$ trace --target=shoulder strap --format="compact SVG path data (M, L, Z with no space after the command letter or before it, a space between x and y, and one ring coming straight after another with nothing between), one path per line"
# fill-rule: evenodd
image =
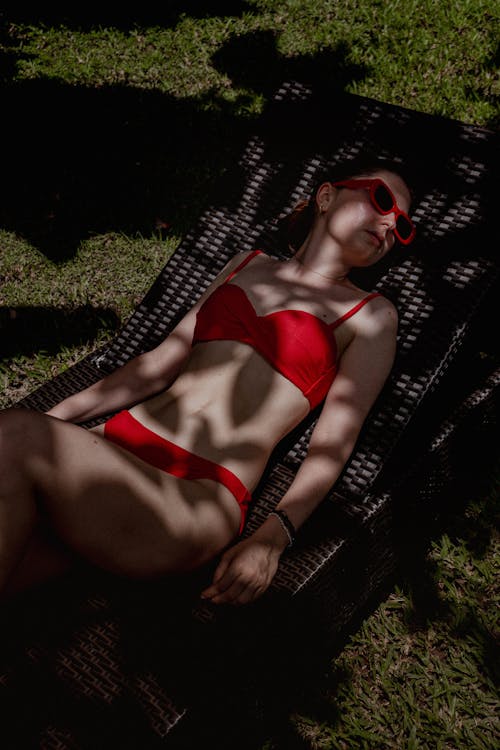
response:
M257 255L263 252L259 250L254 250L245 258L241 262L227 277L224 282L225 284L229 281Z
M374 298L382 295L377 292L372 292L365 297L358 303L349 310L346 313L331 324L329 325L332 330L339 326L343 322L352 316L360 309L369 301Z

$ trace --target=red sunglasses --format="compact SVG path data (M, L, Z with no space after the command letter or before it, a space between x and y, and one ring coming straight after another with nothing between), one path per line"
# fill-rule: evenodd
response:
M350 189L367 189L372 203L374 207L380 214L385 215L394 212L396 224L394 229L394 233L399 241L404 245L410 244L414 238L416 233L416 228L412 221L407 214L398 207L396 200L392 192L383 180L379 178L374 178L370 179L353 179L330 183L335 187L344 187Z

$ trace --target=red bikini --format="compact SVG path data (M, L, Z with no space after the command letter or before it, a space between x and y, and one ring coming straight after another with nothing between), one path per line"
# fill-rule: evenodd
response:
M242 532L251 497L250 493L236 475L226 468L207 459L192 453L158 435L144 426L127 411L122 411L106 422L104 434L107 439L131 452L149 464L177 477L191 479L210 479L218 482L227 488L234 496L241 510L241 517L239 533Z
M298 310L284 310L258 316L244 290L237 285L228 283L234 275L262 251L255 250L230 274L223 284L216 288L199 310L192 344L203 341L224 340L235 340L249 345L268 361L272 367L297 386L308 400L312 409L324 399L336 375L338 355L333 331L343 322L353 315L372 298L380 295L376 293L369 294L340 318L329 325L310 312Z
M311 313L298 310L284 310L258 316L243 288L228 282L261 251L256 250L249 254L213 293L205 301L198 312L192 344L217 340L235 340L249 345L270 363L272 367L297 386L308 400L312 409L324 399L336 375L338 355L333 331L343 322L353 315L378 293L369 294L340 318L329 325ZM241 510L240 534L243 529L251 497L247 489L230 470L200 456L196 455L157 435L139 422L127 411L122 411L106 422L104 434L106 438L133 453L148 463L174 476L190 479L206 478L219 482L233 494Z

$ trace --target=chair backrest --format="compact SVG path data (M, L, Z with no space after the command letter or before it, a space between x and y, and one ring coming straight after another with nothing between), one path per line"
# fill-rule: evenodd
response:
M330 97L301 83L289 82L280 88L261 119L240 160L223 180L214 201L180 244L128 322L107 346L23 401L32 406L61 398L65 389L75 390L161 341L236 252L258 247L280 258L290 254L279 221L324 178L335 173L335 166L368 152L399 162L414 194L412 212L418 230L416 239L409 249L401 248L356 279L365 288L375 288L394 301L400 316L398 355L391 375L370 414L353 453L332 495L363 523L381 504L378 498L413 468L412 454L394 466L390 456L411 434L412 423L418 421L421 450L437 425L430 412L427 427L422 429L422 414L454 364L486 296L498 285L499 271L493 228L496 211L494 177L498 172L498 136L482 128L419 113L341 92ZM278 448L255 498L254 523L275 503L303 460L317 416L317 409Z
M208 208L193 231L186 236L134 315L99 361L115 366L139 351L154 345L192 304L235 252L258 247L280 258L289 254L277 218L290 211L323 177L334 173L335 165L369 151L401 162L403 170L410 175L414 194L413 216L418 228L417 238L409 250L403 248L358 281L385 293L397 306L400 317L398 357L389 382L368 420L361 439L337 489L340 493L364 493L371 488L425 396L437 388L467 333L467 327L498 278L499 269L493 233L494 199L496 192L493 185L494 160L498 158L498 137L486 130L345 94L329 99L297 83L286 83L278 92L238 164L225 179L221 202ZM312 414L284 459L286 466L295 469L304 456L316 414Z
M287 82L277 91L237 164L223 180L213 205L207 208L192 231L186 235L126 325L105 348L75 370L76 387L82 387L81 377L93 379L158 343L190 307L236 251L259 247L280 258L289 255L279 220L340 164L368 152L400 162L414 193L412 213L419 232L409 249L401 248L357 280L364 286L378 289L396 304L400 316L398 356L390 378L371 414L335 492L354 501L373 491L396 445L407 432L415 415L425 409L426 398L438 388L467 336L468 329L484 299L498 283L499 267L493 230L496 211L494 177L498 172L498 135L484 129L343 93L328 96L298 82ZM285 442L275 458L285 476L293 475L305 454L317 411ZM70 375L54 383L53 399L57 400ZM33 394L24 402L35 405L41 394Z

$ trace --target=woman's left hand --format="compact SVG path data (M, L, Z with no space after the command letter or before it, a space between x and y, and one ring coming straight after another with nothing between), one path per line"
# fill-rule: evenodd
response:
M281 550L265 541L259 540L255 535L240 542L229 549L224 553L216 569L212 584L202 592L201 597L217 604L223 603L242 604L249 603L264 593L269 586L277 570Z

